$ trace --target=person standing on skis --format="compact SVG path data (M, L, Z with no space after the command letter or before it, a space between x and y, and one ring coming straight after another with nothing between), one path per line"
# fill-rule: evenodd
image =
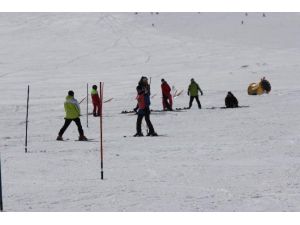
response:
M143 135L141 128L142 120L145 116L145 120L147 125L149 129L147 136L157 136L157 134L154 130L153 126L150 120L150 86L148 86L144 84L148 84L147 78L143 76L142 80L139 84L136 89L137 91L137 96L136 98L138 102L137 118L136 127L136 132L135 137L143 136Z
M172 111L172 104L173 104L172 100L171 89L167 82L163 79L161 79L162 85L161 83L162 97L163 110L168 110Z
M74 93L71 89L68 93L68 95L64 104L65 114L66 112L65 121L65 122L63 126L60 130L56 140L61 141L63 141L63 137L62 137L65 131L68 127L73 120L76 124L78 129L79 135L79 141L87 141L88 139L84 136L84 132L82 128L81 122L79 116L80 118L80 107L78 102L74 97Z
M94 85L92 86L91 95L93 106L93 116L96 117L100 116L100 110L101 106L100 99L98 94L97 87L98 86Z
M193 78L192 77L191 82L188 88L188 93L186 93L190 96L189 107L188 106L189 110L192 106L193 100L196 99L198 106L199 109L201 109L201 104L199 100L198 94L199 90L202 96L203 94L203 93L201 89L198 84L197 84Z
M149 95L149 100L150 98L150 86L148 82L148 78L144 76L143 75L138 83L138 86L136 86L142 88L142 90L143 90L145 94ZM138 103L134 109L134 110L137 114L139 108Z

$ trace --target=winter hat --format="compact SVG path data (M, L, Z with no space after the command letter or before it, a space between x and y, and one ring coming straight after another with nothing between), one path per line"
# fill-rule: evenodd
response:
M194 82L194 78L193 79L192 77L191 82Z
M93 85L92 88L96 90L97 89L97 85Z
M165 80L163 79L161 79L161 82L165 82Z
M70 96L74 96L74 92L71 90L69 90L68 95Z

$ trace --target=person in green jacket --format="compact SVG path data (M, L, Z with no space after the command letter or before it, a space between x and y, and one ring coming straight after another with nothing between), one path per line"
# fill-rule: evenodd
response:
M189 108L188 106L189 110L192 106L193 100L196 99L198 106L199 109L201 109L201 106L198 95L199 90L202 96L203 94L203 93L201 89L198 84L197 84L193 78L192 77L191 82L188 88L188 93L187 93L190 97Z
M63 137L62 137L65 131L68 127L73 120L76 124L78 128L79 136L79 141L87 141L88 139L84 136L84 132L82 128L81 122L79 116L80 118L80 107L78 102L74 97L74 93L71 89L68 93L68 95L64 104L64 108L66 113L65 120L65 122L63 126L60 130L57 139L59 141L63 141Z

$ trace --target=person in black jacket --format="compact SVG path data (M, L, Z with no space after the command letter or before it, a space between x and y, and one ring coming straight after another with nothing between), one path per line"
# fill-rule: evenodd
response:
M144 76L142 76L138 84L137 89L141 89L145 94L149 96L149 99L151 94L150 91L150 84L148 82L148 78ZM138 103L134 109L135 112L137 113L139 106L138 108Z
M225 99L225 102L226 108L234 108L238 107L238 101L236 97L229 91Z

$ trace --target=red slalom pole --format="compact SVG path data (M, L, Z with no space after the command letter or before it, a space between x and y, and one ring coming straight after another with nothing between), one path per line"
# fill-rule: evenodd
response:
M100 105L101 103L100 108L100 147L101 163L101 177L102 181L104 179L103 164L103 117L102 119L103 115L103 95L104 83L102 82L100 82Z

